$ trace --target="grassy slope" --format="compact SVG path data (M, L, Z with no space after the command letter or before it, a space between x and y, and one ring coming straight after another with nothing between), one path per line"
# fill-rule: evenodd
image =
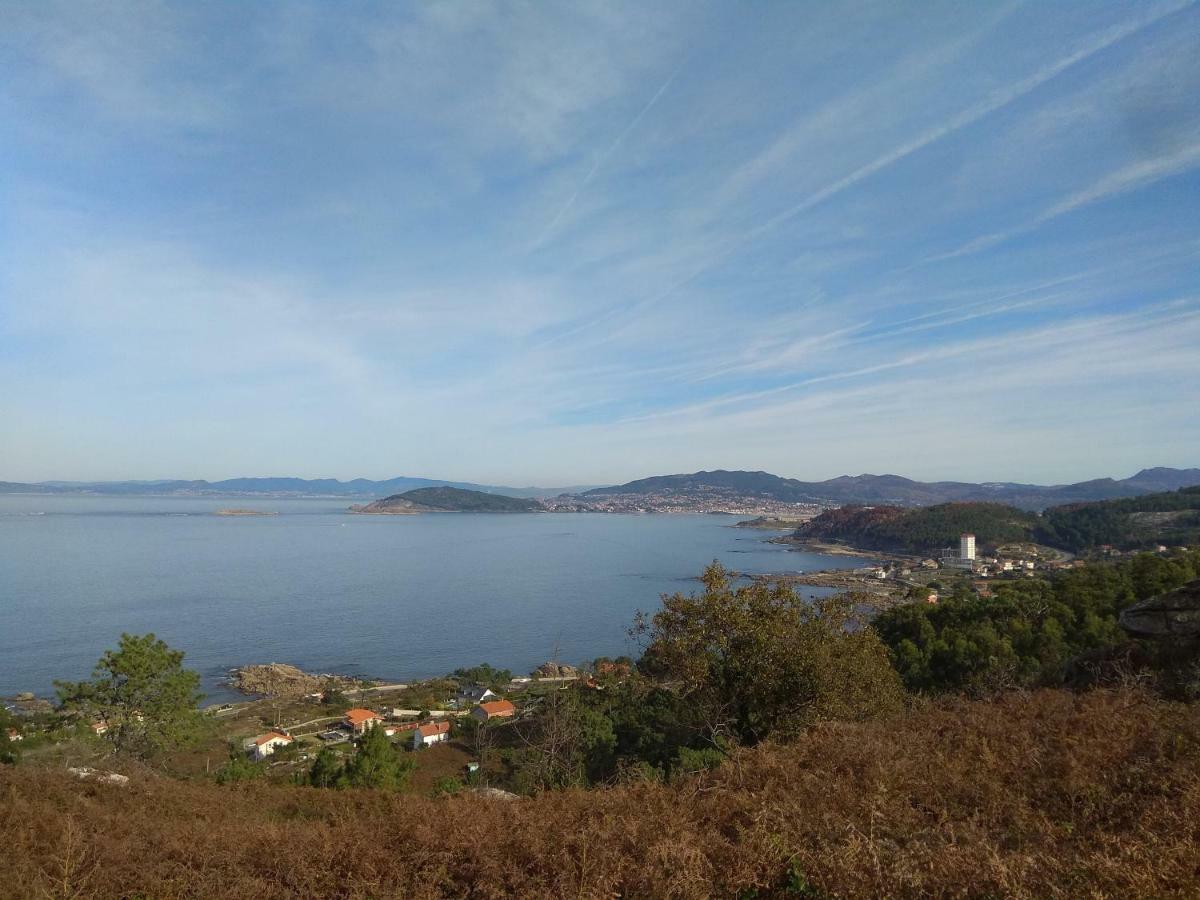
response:
M745 751L714 773L672 786L632 784L590 793L570 791L505 803L473 796L445 799L257 785L225 788L140 776L126 789L73 782L60 773L18 768L0 771L0 898L41 894L103 896L534 896L726 897L754 885L769 897L790 868L818 891L844 896L915 895L1064 897L1193 895L1200 856L1200 708L1161 704L1130 692L1012 694L992 703L951 702L890 723L829 725L815 729L792 746Z

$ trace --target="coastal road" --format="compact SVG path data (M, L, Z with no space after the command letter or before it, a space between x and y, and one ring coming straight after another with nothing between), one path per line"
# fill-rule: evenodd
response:
M379 692L393 690L406 690L410 686L406 683L388 684L378 685L366 688L355 689L344 691L345 695L357 695L374 692Z

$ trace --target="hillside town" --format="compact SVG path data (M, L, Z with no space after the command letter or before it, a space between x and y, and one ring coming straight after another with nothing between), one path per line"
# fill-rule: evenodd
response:
M689 492L668 491L594 494L564 494L541 501L550 512L582 512L636 514L719 514L737 516L761 516L796 522L806 521L818 515L828 505L814 502L789 502L767 495L754 495L718 488Z

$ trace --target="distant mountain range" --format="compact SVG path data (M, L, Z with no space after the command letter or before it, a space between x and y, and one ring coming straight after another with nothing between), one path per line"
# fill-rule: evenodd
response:
M133 495L271 496L379 498L425 487L449 487L528 498L547 497L588 490L588 485L549 488L529 487L517 488L409 477L399 477L378 481L359 478L349 481L330 479L306 479L287 477L261 477L257 478L236 478L212 482L203 480L182 480L87 482L54 481L34 483L0 482L0 493Z
M954 501L996 502L1031 510L1064 504L1138 496L1200 484L1200 468L1147 468L1126 479L1103 478L1072 484L1047 486L1008 482L974 483L946 481L919 482L895 474L844 476L811 483L758 471L716 471L656 476L607 487L574 486L551 488L526 487L520 488L407 477L377 481L359 478L350 481L282 477L226 479L221 481L189 480L164 480L160 481L0 483L0 493L213 496L286 496L376 498L395 496L415 489L447 487L520 498L547 498L569 493L596 500L615 495L684 498L738 497L766 499L789 503L805 503L925 506Z
M760 471L715 471L650 477L615 486L596 488L582 493L583 498L615 495L708 496L723 494L751 498L758 497L792 503L885 504L904 506L924 506L955 501L976 501L1001 503L1025 509L1036 510L1055 505L1137 496L1200 484L1200 468L1176 469L1159 467L1142 470L1130 478L1118 480L1106 478L1072 484L1046 486L1008 482L980 483L950 482L919 482L896 475L873 475L843 476L819 482L805 482Z

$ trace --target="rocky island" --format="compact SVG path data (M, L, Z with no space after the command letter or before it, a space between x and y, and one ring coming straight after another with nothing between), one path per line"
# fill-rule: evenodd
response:
M438 512L528 513L545 511L543 504L537 500L511 497L503 495L449 487L432 487L412 490L363 505L350 506L350 512L362 514L405 515Z

